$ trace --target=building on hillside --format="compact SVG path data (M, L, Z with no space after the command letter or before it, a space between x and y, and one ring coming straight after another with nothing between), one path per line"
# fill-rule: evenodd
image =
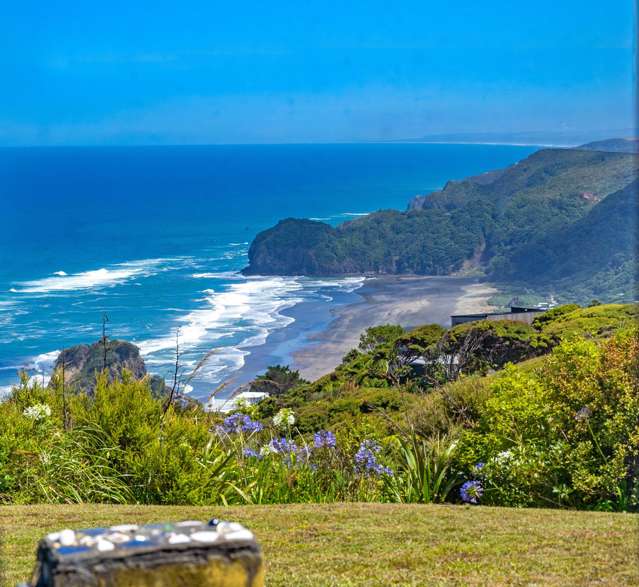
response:
M207 411L227 413L237 409L241 405L255 405L267 397L269 397L269 394L265 392L260 392L244 391L228 398L212 398L207 402L206 409Z
M537 307L510 306L510 311L490 313L467 314L457 315L451 315L451 325L455 326L459 324L481 320L509 320L531 324L536 314L546 311L549 308Z

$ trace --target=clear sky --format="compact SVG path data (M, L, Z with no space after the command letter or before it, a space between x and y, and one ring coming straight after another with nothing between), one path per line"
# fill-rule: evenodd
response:
M200 1L126 0L92 1L28 0L5 3L0 21L0 144L137 144L255 142L299 142L411 138L437 133L627 129L631 127L634 79L635 22L634 0L390 0Z

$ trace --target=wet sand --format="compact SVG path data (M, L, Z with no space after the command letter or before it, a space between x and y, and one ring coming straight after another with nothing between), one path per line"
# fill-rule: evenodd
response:
M292 354L294 369L298 369L305 378L313 380L333 370L347 352L358 345L360 334L369 327L382 324L399 324L406 328L428 323L436 323L450 327L450 316L454 314L482 312L490 310L487 300L497 291L488 284L478 283L476 279L459 277L427 277L395 276L369 279L357 292L361 301L337 307L333 312L334 318L326 329L311 336L309 342Z

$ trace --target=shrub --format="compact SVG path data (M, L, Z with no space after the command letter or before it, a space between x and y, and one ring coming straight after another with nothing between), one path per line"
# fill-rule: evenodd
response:
M507 367L493 382L491 393L482 410L478 428L463 433L460 461L470 476L478 463L484 464L481 474L485 482L484 502L502 505L568 505L576 507L625 509L636 507L637 467L639 452L639 406L637 361L639 356L636 330L619 333L613 338L602 343L581 339L563 341L535 372L527 372L515 366Z

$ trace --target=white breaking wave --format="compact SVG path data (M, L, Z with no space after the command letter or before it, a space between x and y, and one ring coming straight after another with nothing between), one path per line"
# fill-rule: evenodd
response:
M67 276L68 274L64 271L57 271L53 273L53 275L60 276Z
M210 272L198 273L192 274L192 277L198 279L223 279L228 280L232 279L241 280L246 279L241 274L235 271L223 271L221 272Z
M243 367L251 348L265 344L271 332L294 323L294 319L282 312L305 300L316 299L331 301L331 296L326 294L337 291L352 292L364 284L364 277L332 278L286 277L278 276L246 276L231 272L193 274L193 278L211 280L212 287L201 290L201 306L191 311L165 307L164 311L187 312L175 319L174 326L180 329L181 364L186 372L192 370L203 356L212 349L216 350L198 372L197 381L215 386ZM171 328L165 336L135 342L139 347L147 365L151 371L160 373L174 362L175 330ZM22 368L30 372L35 380L47 382L60 351L55 350L32 357ZM150 262L127 265L126 271L136 271L135 276L141 276L140 271L161 271L160 265L163 259ZM0 308L13 306L12 302L1 302ZM65 279L71 279L78 276L72 275Z
M328 287L341 290L347 293L351 293L357 290L364 284L366 277L356 276L357 277L335 278L322 278L318 279L308 278L302 278L304 284L308 287L314 288L316 289ZM329 295L328 298L332 299Z
M60 352L59 350L49 352L40 354L30 359L28 363L20 365L2 367L4 371L13 370L16 372L24 370L32 373L29 379L29 384L38 383L45 386L49 383L55 362ZM14 387L19 384L16 377L16 383L8 385L0 385L0 401L6 398L11 392Z
M234 283L225 283L221 292L210 289L203 290L205 306L197 309L176 320L175 327L180 329L179 343L181 351L192 356L194 352L201 356L209 350L215 348L207 363L198 373L198 379L210 382L218 382L231 373L243 367L250 348L263 345L272 331L289 326L295 319L281 312L309 298L332 300L320 291L323 287L352 293L366 281L363 277L313 279L305 277L258 276L246 277L239 274L232 274L240 282ZM169 365L176 340L174 331L166 336L137 342L146 361L160 364L163 360ZM195 279L228 279L228 273L193 274Z
M59 350L54 350L46 353L42 353L32 358L28 364L23 366L24 369L37 372L38 373L43 373L47 374L52 372L55 362L61 351Z
M115 286L132 278L147 277L169 267L161 267L172 261L182 261L183 259L173 259L157 258L125 262L113 265L109 268L104 268L76 273L69 275L62 271L56 272L54 277L49 277L41 279L16 283L17 288L11 288L11 293L31 293L44 294L65 291L76 291Z
M303 298L292 297L292 293L304 289L297 279L278 277L272 278L243 278L242 282L227 285L225 291L204 290L206 306L191 312L177 320L176 325L180 330L180 344L188 348L196 345L205 340L211 342L237 333L241 328L250 329L278 326L284 326L294 320L279 313L283 309L299 303ZM147 355L174 348L175 344L175 334L140 342L139 345L143 354Z
M322 222L329 222L332 220L337 220L347 218L353 218L367 216L372 212L344 212L325 217L310 217L309 219L313 221Z

